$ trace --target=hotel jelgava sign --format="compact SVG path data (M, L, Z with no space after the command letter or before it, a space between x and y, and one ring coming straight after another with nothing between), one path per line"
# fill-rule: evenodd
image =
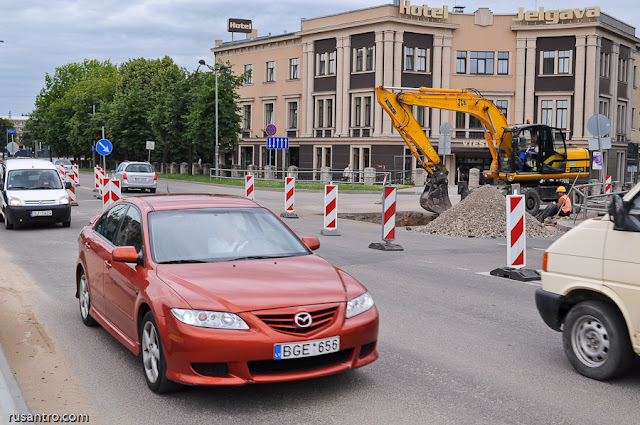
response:
M512 19L517 22L543 22L546 24L555 24L561 21L590 18L596 18L600 16L600 8L595 6L593 7L586 7L583 9L577 8L571 9L549 10L546 11L542 6L537 10L530 10L526 11L521 7L518 11L518 16Z
M402 15L408 15L412 16L421 17L441 19L448 19L449 15L448 6L445 6L437 8L432 8L425 4L421 5L412 5L410 1L406 0L401 0L399 6L399 13Z

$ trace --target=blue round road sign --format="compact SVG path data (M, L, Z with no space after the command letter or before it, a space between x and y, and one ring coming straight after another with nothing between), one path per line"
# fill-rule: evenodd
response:
M274 136L276 133L276 126L273 124L269 124L266 128L265 130L268 135L270 136Z
M100 139L96 144L96 150L99 154L104 156L108 155L112 152L113 148L112 144L109 140L105 139Z

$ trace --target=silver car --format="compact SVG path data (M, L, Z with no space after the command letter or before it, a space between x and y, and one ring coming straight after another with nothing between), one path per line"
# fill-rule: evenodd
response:
M134 162L126 161L121 163L114 172L112 178L120 181L121 189L123 193L131 189L149 190L152 194L156 192L157 184L157 176L151 165L147 162Z

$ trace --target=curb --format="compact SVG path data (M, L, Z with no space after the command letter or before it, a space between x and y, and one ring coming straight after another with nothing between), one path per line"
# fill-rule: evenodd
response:
M0 424L7 423L10 414L29 414L30 411L23 394L15 377L12 369L1 346L0 347L0 416Z

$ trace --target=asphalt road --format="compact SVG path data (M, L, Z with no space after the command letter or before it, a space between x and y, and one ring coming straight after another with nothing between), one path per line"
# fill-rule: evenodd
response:
M296 208L301 218L285 221L300 236L318 235L322 244L317 253L353 275L368 287L380 312L379 360L366 367L335 376L299 382L226 388L190 387L171 395L159 396L147 390L139 360L101 328L86 328L80 320L74 282L74 267L77 256L77 235L90 218L100 212L102 206L84 186L78 189L79 207L74 207L71 229L54 226L0 231L0 248L12 253L14 263L27 273L47 296L32 299L52 338L56 340L102 423L137 424L173 424L177 423L322 424L444 424L637 423L640 413L637 397L640 389L640 372L610 383L594 382L575 373L562 353L561 335L547 328L538 315L533 299L537 283L524 283L487 275L490 270L506 264L506 248L504 239L456 239L398 230L396 242L404 247L404 252L384 252L368 249L369 242L380 242L380 225L344 220L339 221L340 236L319 236L322 225L322 194L301 194ZM241 194L242 188L219 188L206 185L171 181L171 193L208 191ZM379 210L374 194L341 194L341 202L355 209ZM528 268L539 268L549 240L528 240ZM256 198L278 213L282 211L282 193L257 189ZM166 184L161 180L158 192L166 192ZM89 182L89 176L82 174L81 182Z

